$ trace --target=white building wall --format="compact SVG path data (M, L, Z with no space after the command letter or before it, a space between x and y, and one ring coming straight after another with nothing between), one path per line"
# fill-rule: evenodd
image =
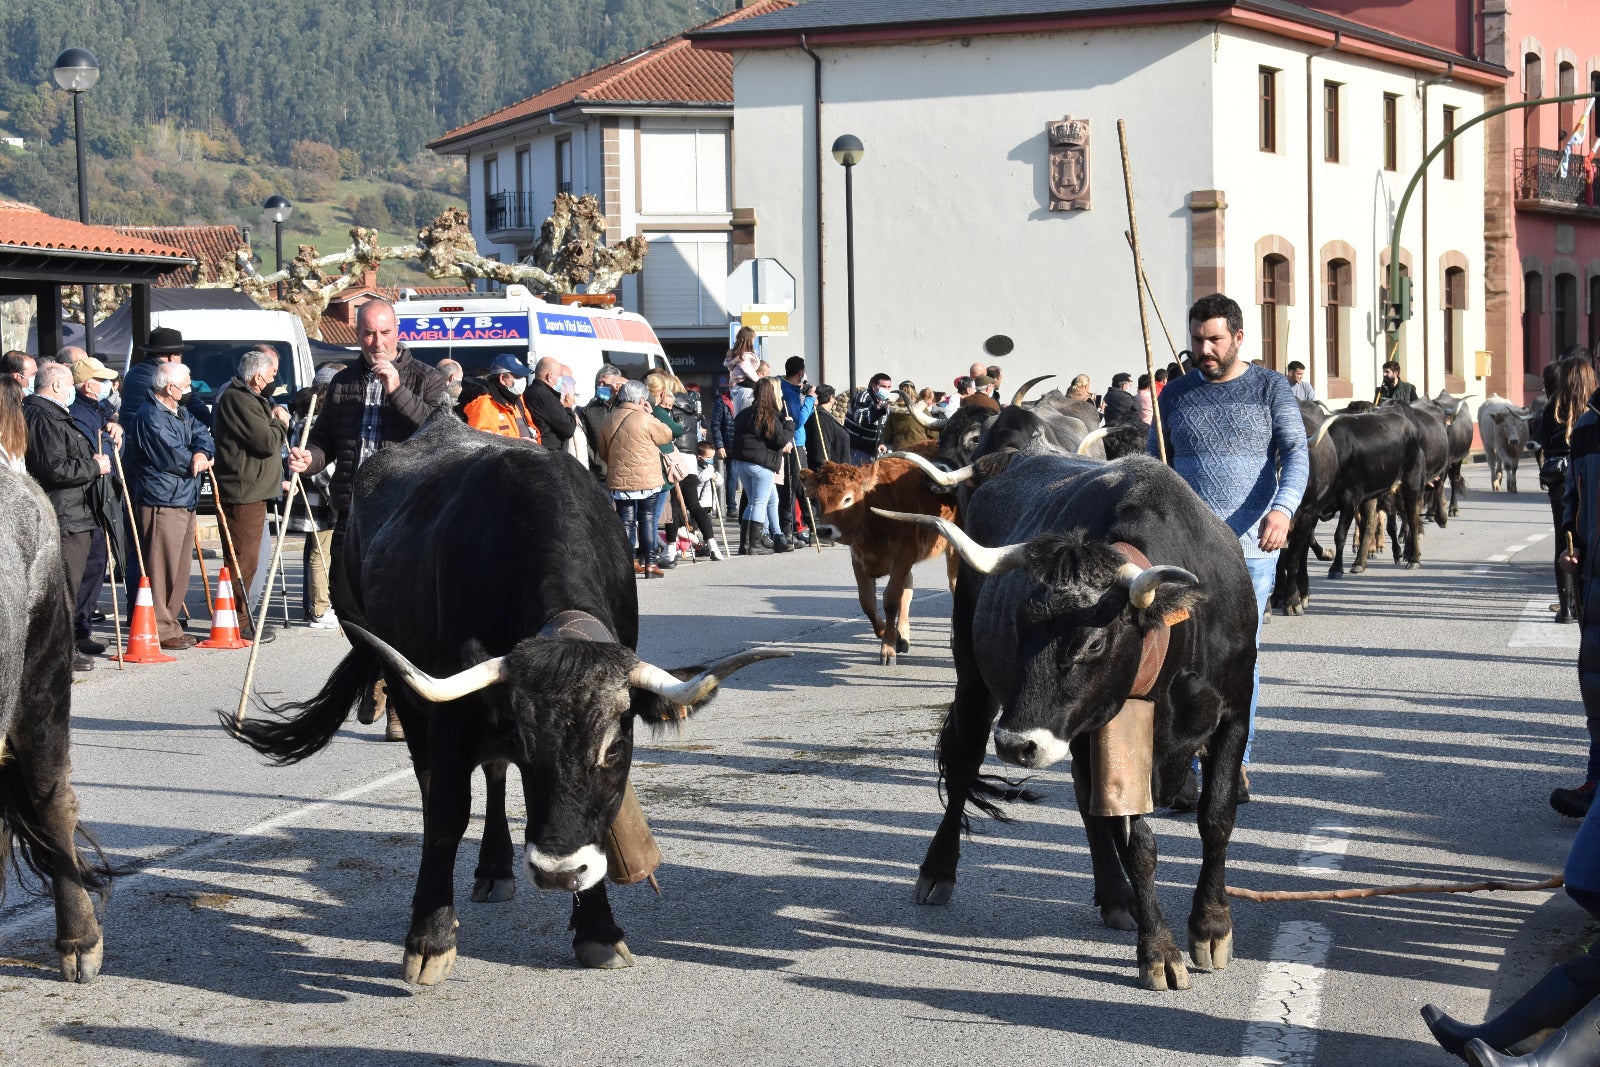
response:
M866 154L854 173L858 380L880 371L942 388L976 360L989 361L982 342L994 333L1011 336L1017 348L1001 361L1009 387L1037 374L1086 372L1102 388L1116 370L1140 370L1143 360L1115 121L1127 118L1146 271L1169 319L1180 317L1190 289L1187 193L1210 186L1211 120L1203 110L1177 119L1174 101L1207 96L1212 69L1210 32L1197 25L1145 29L979 38L951 42L823 50L823 151L842 132L861 137ZM769 360L801 352L818 375L814 293L810 128L811 64L801 52L741 54L735 64L738 205L757 209L756 254L780 259L798 278L803 315L789 337L770 341ZM826 238L826 381L843 386L848 375L843 171L829 157L823 167ZM1049 212L1047 123L1069 114L1092 120L1091 211ZM1162 366L1171 357L1152 318L1153 339Z
M1260 34L1236 31L1218 35L1215 113L1236 118L1218 125L1216 186L1227 194L1225 288L1245 310L1247 356L1256 358L1260 324L1258 240L1282 236L1293 247L1293 302L1282 319L1287 327L1286 358L1303 361L1319 395L1371 399L1387 352L1380 292L1393 220L1408 181L1423 157L1421 75L1397 66L1336 54ZM1401 247L1411 258L1415 314L1401 330L1402 377L1430 395L1445 387L1439 258L1457 250L1468 260L1468 313L1463 316L1463 365L1455 369L1465 391L1483 395L1472 354L1484 346L1482 137L1473 129L1458 142L1456 180L1444 181L1439 161L1431 167L1428 182L1428 242L1424 260L1421 187L1406 210ZM1354 307L1347 316L1346 376L1332 383L1324 317L1323 249L1336 240L1352 246ZM1428 143L1438 143L1444 103L1456 105L1459 125L1483 110L1480 90L1436 84L1428 89ZM1278 68L1278 152L1259 149L1260 68ZM1323 86L1326 81L1340 83L1340 160L1326 162L1323 130ZM1399 98L1398 166L1392 173L1383 169L1383 97L1387 92ZM1308 131L1306 103L1308 53L1312 104ZM1314 205L1308 234L1307 196Z

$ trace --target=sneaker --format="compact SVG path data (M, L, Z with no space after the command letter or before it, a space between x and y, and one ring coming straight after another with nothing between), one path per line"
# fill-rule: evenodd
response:
M1588 813L1595 795L1597 782L1589 781L1576 788L1558 788L1553 791L1550 798L1550 805L1557 813L1572 818L1583 819Z
M337 630L340 624L335 612L331 609L318 616L312 616L307 619L307 626L310 628L326 630Z

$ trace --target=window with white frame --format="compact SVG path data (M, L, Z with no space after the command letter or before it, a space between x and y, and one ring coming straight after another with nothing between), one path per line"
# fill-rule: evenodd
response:
M650 250L645 258L640 281L641 312L657 328L717 325L726 322L726 280L729 269L730 244L728 233L663 233L646 235Z
M651 214L723 213L729 210L729 172L728 130L724 128L647 128L640 133L640 211Z

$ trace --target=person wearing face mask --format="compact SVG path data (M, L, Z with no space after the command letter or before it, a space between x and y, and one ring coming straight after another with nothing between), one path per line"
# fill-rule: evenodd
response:
M281 494L282 472L281 456L288 439L289 414L286 408L274 405L269 397L270 387L277 375L279 356L268 346L247 351L240 359L236 374L218 395L214 417L213 436L216 447L215 477L222 510L235 554L229 561L236 590L244 599L249 626L253 626L254 614L251 599L260 565L269 502ZM270 631L254 635L257 640L271 640Z
M121 488L112 465L112 451L122 447L123 428L112 420L107 400L114 395L113 383L119 375L94 358L85 356L71 365L76 394L69 410L73 420L106 459L109 472L91 485L88 499L98 524L91 532L91 540L82 580L79 585L74 614L74 633L79 651L87 655L102 654L107 646L93 638L93 622L109 564L107 536L113 536L117 559L126 559Z
M604 364L596 374L594 395L591 400L578 410L579 421L588 446L588 465L591 472L600 482L605 483L607 472L607 463L600 448L601 432L608 417L616 405L619 391L628 380L619 368L610 364Z
M89 498L90 485L111 469L108 459L97 451L95 444L74 422L69 410L73 395L73 375L69 368L52 362L38 372L34 393L22 402L27 437L26 468L48 495L57 519L68 602L75 602L82 581L97 519ZM93 664L80 653L73 664L76 670L90 670Z
M574 398L572 393L564 393L560 387L562 371L558 360L548 356L540 359L535 367L533 380L528 385L526 403L538 428L540 437L546 448L555 451L565 451L567 443L577 431L576 418L572 406Z
M37 371L37 362L30 354L19 350L13 350L5 353L0 359L0 374L9 375L23 387L24 396L33 395Z
M845 423L845 427L850 437L852 463L859 465L873 462L884 449L881 442L883 429L889 410L891 393L891 377L886 373L879 372L871 378L867 387L858 391L851 399Z
M486 392L468 403L462 412L469 426L490 433L542 443L541 433L523 397L532 376L528 366L509 354L502 354L495 357L484 380Z
M161 363L155 369L148 398L127 430L127 456L125 460L135 511L134 521L144 553L161 647L170 651L192 648L198 639L183 632L177 618L189 586L194 548L195 512L199 494L199 476L211 467L216 448L210 432L182 403L192 393L189 368L181 363Z

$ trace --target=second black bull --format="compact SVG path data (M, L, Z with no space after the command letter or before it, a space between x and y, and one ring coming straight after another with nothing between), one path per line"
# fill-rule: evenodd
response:
M1006 469L973 490L964 529L932 516L891 516L939 528L963 556L954 594L952 645L957 674L955 697L939 737L938 762L948 798L945 813L920 869L917 894L922 903L943 904L952 896L968 805L997 814L997 801L1020 795L1002 781L980 773L991 731L1002 761L1037 769L1071 756L1074 784L1092 855L1096 897L1107 926L1138 930L1137 957L1141 980L1149 989L1187 988L1188 970L1156 901L1156 839L1144 817L1094 815L1090 789L1099 768L1092 739L1134 695L1154 702L1154 759L1149 784L1153 803L1166 804L1179 792L1195 752L1205 749L1199 821L1204 856L1188 922L1190 953L1199 969L1225 968L1232 955L1231 915L1225 895L1224 870L1248 728L1255 659L1255 600L1239 541L1176 474L1152 458L1128 457L1112 464L1037 447L1014 455ZM1152 643L1170 642L1154 679L1140 678Z

